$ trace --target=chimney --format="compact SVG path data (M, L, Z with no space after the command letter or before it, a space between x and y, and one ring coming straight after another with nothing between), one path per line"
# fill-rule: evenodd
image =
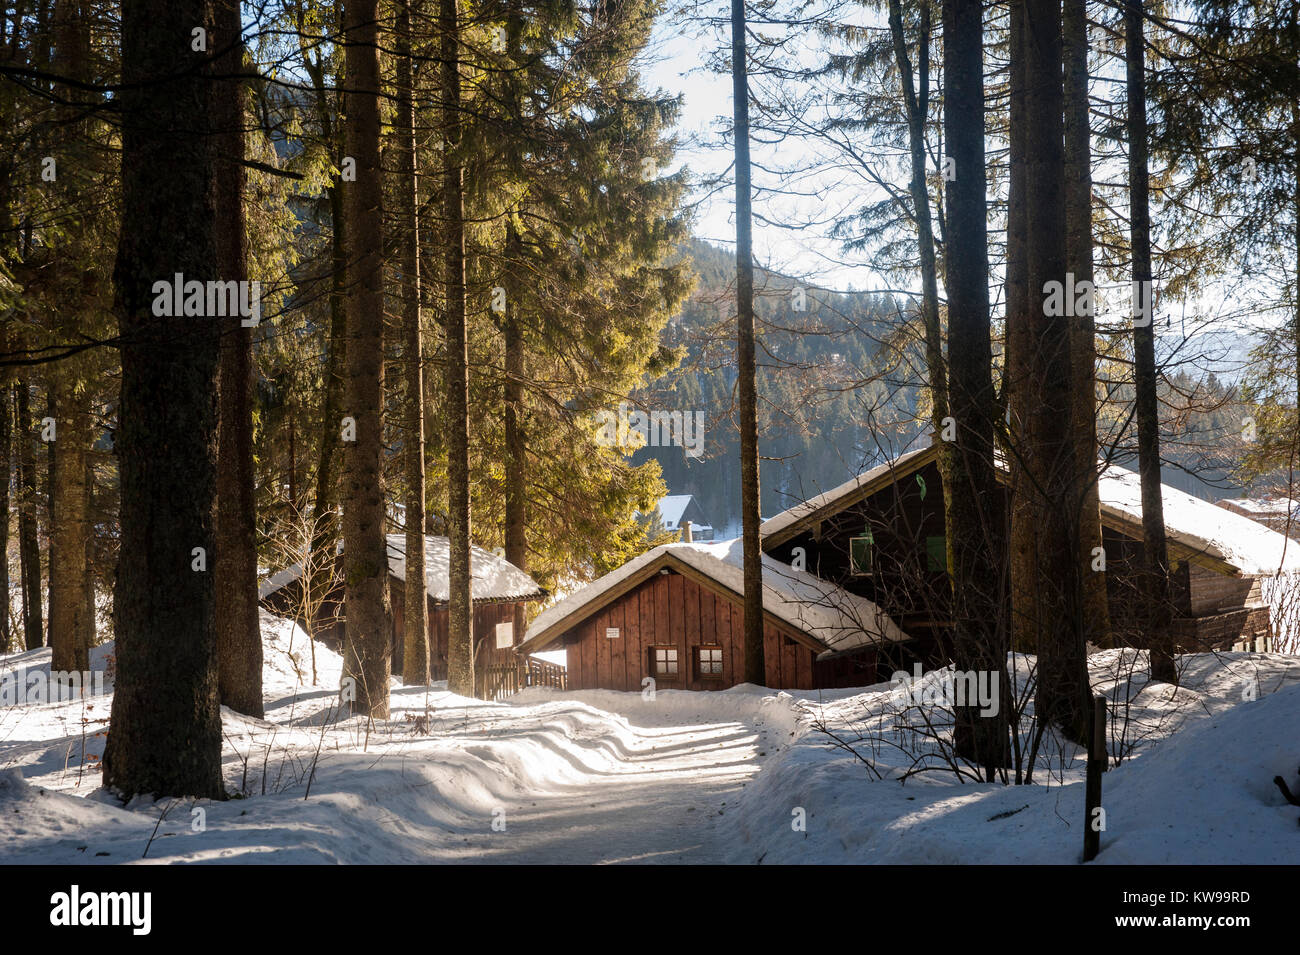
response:
M682 522L682 541L689 543L693 541L692 527L692 523L689 519Z

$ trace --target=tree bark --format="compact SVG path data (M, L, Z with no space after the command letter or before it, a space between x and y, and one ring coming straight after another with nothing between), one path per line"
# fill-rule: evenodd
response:
M944 128L946 151L956 173L947 188L947 245L945 259L949 341L948 398L956 429L945 486L954 614L954 659L958 670L991 673L1000 683L1000 699L1008 699L1006 628L1003 624L1001 574L1002 516L989 505L999 497L993 450L993 432L997 415L993 382L987 246L982 11L980 0L943 0L945 101ZM995 769L1010 765L1009 707L983 717L977 704L955 708L955 745L958 753L983 765L991 781Z
M1071 389L1070 318L1046 308L1051 283L1066 287L1062 16L1061 0L1026 0L1024 48L1025 69L1027 273L1030 302L1029 312L1028 445L1025 450L1030 498L1037 512L1038 674L1036 709L1038 718L1057 724L1068 738L1083 744L1088 738L1092 710L1083 637L1079 520L1082 503L1071 426Z
M507 226L507 310L503 324L505 359L504 405L505 481L505 519L504 536L506 560L527 573L528 567L527 534L527 459L526 439L523 424L523 381L526 369L523 331L516 308L518 289L514 271L519 261L519 238L513 222ZM525 604L516 604L513 623L514 641L522 641L526 620Z
M210 128L212 82L197 66L190 45L193 25L208 22L211 6L204 0L124 0L122 7L122 88L118 94L122 133L121 231L115 271L122 371L119 412L120 552L115 592L116 686L103 762L105 785L126 798L142 793L222 798L221 735L211 567L194 562L212 551L213 533L218 337L210 323L190 317L155 317L153 283L181 272L187 280L215 280L214 183L218 146Z
M396 37L398 156L398 181L396 191L401 204L400 219L403 229L400 258L405 381L405 428L404 459L406 486L405 540L406 560L403 649L403 683L424 686L430 682L430 665L424 535L426 486L424 456L423 367L418 166L415 137L414 80L411 53L411 0L399 0L397 8Z
M468 393L468 352L466 322L466 287L463 182L463 169L459 155L461 138L460 33L456 0L440 0L442 119L443 138L442 161L444 278L446 299L446 429L449 493L448 534L450 545L448 686L452 692L469 696L474 692L472 599L470 573L471 508L469 478Z
M255 478L253 448L252 395L253 378L251 330L235 317L222 319L219 373L219 406L216 539L213 565L216 590L215 618L221 703L238 712L261 718L264 713L262 686L262 649L258 605ZM214 124L222 156L216 170L218 270L223 281L248 281L247 245L244 200L246 174L241 161L245 151L243 85L239 78L214 81ZM243 72L242 26L239 0L217 0L212 42L216 52L213 68L226 77Z
M87 525L85 476L86 470L85 448L88 440L84 395L78 393L75 381L66 369L52 369L57 410L53 484L58 505L52 515L50 539L49 641L52 653L51 668L56 671L85 671L89 669L90 621L86 618L84 592Z
M1032 485L1024 456L1027 449L1030 411L1030 330L1027 244L1027 192L1024 28L1026 0L1011 0L1009 40L1009 180L1007 225L1006 312L1002 396L1008 411L1006 449L1010 478L1010 532L1009 569L1012 647L1019 652L1037 653L1037 622L1041 615L1038 605L1036 557L1037 539L1036 515L1032 503Z
M1086 640L1102 648L1112 644L1105 570L1093 571L1095 550L1103 545L1098 488L1095 374L1095 323L1093 309L1079 310L1072 316L1070 342L1071 354L1071 416L1082 501L1079 559L1084 569L1083 616ZM1065 154L1065 179L1067 270L1077 284L1094 282L1093 260L1091 146L1086 0L1063 0Z
M382 170L380 160L379 62L377 0L344 0L344 50L348 92L345 98L347 155L355 160L356 180L345 184L347 230L347 413L355 420L355 440L345 442L343 533L346 630L345 679L352 679L353 711L378 719L388 718L391 641L383 472L382 408L384 403Z
M736 215L737 309L737 359L741 468L742 539L744 594L744 681L761 686L766 684L763 635L762 572L759 532L760 519L759 456L758 450L752 235L752 197L749 146L749 118L745 0L732 0L731 11Z
M11 649L11 637L10 614L11 610L8 550L12 513L10 507L10 490L13 474L11 450L11 430L12 413L7 389L0 388L0 513L3 517L0 521L0 653L7 654ZM7 335L0 333L0 347L7 347Z
M24 645L25 650L35 650L43 645L44 631L41 564L39 548L37 491L33 445L33 423L30 412L29 388L25 380L14 385L15 423L19 479L19 538L23 601Z
M86 538L87 534L85 458L89 437L87 398L79 383L79 370L75 362L63 362L48 369L50 403L56 422L55 440L48 444L51 452L49 633L52 671L88 671L92 624L85 612ZM58 0L53 14L59 72L74 81L85 77L89 48L88 21L83 18L78 0ZM54 85L54 93L63 101L59 110L62 127L58 158L71 170L83 157L84 124L81 120L78 89L61 82ZM52 320L70 338L75 335L79 310L75 291L69 291L70 305ZM73 209L79 206L78 178L65 173L59 187L64 201ZM79 234L68 236L66 253L76 262L87 255Z
M1143 608L1141 618L1150 652L1151 679L1176 684L1177 678L1171 630L1171 600L1160 465L1159 413L1154 328L1154 297L1151 290L1151 271L1147 125L1142 0L1126 0L1124 11L1125 22L1128 123L1128 173L1130 193L1130 234L1134 299L1134 334L1135 418L1137 423L1144 548L1142 583Z

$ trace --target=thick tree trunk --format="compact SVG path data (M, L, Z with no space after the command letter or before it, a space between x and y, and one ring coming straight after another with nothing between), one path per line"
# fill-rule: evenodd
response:
M13 473L11 450L12 413L7 389L0 387L0 516L0 573L0 653L8 654L11 650L11 637L10 614L11 610L8 550L12 513L10 507L10 491ZM7 347L7 339L0 333L0 347Z
M403 683L424 686L430 682L430 663L424 537L426 484L424 458L423 368L418 167L414 129L415 120L413 70L411 58L411 0L398 0L396 29L398 158L398 181L396 191L400 204L400 221L404 232L401 243L400 262L405 381L405 423L404 462L406 482L406 563L403 647Z
M1008 412L1006 453L1010 472L1009 569L1012 647L1019 652L1037 653L1037 622L1041 615L1038 605L1036 554L1037 530L1029 475L1024 455L1028 445L1028 428L1031 405L1030 372L1030 332L1027 242L1025 70L1024 40L1025 0L1012 0L1010 7L1009 66L1009 179L1006 251L1006 312L1002 396Z
M1026 451L1029 490L1037 515L1038 660L1037 717L1058 725L1069 739L1083 743L1089 738L1091 705L1083 635L1079 522L1082 489L1078 486L1071 419L1070 318L1046 307L1051 286L1066 287L1063 95L1063 66L1061 0L1026 0L1024 45L1025 71L1027 272L1030 301L1029 315L1028 444Z
M346 154L355 160L356 180L345 185L348 227L347 364L346 412L355 422L355 440L345 442L343 530L346 631L345 678L352 680L354 712L380 719L388 717L391 644L384 492L382 414L384 395L383 325L384 321L382 194L381 177L377 0L346 0L344 10L345 75L348 79L346 101Z
M759 533L760 515L759 454L758 450L752 235L752 197L749 146L749 123L745 0L732 0L731 9L736 215L737 307L737 364L741 466L742 540L744 592L744 681L760 686L766 684L763 636L762 571Z
M526 572L528 568L527 535L527 460L526 439L523 424L523 381L526 369L524 338L516 307L518 288L514 270L519 267L519 242L517 232L512 222L508 227L507 246L507 311L503 325L505 358L504 407L505 451L505 517L504 536L506 560ZM525 605L519 602L516 606L513 623L515 642L523 638L526 619Z
M1130 228L1134 301L1134 334L1135 416L1138 431L1139 463L1143 518L1144 556L1142 579L1143 611L1140 617L1150 651L1151 679L1177 683L1171 628L1171 600L1160 465L1159 415L1154 330L1154 297L1151 291L1151 268L1147 129L1142 0L1125 0L1126 63L1129 149Z
M25 650L39 649L43 644L44 631L42 587L37 514L39 510L33 446L34 423L30 413L29 388L25 381L14 385L15 427L14 431L18 444L17 452L19 485L19 538L23 601L24 645Z
M1002 516L989 505L998 498L992 436L997 413L992 377L991 329L989 307L984 124L982 9L980 0L943 0L945 101L944 128L947 156L955 165L955 176L947 187L946 287L948 298L949 358L948 400L956 427L949 476L945 481L955 629L954 656L957 670L991 673L1000 683L999 699L1009 699L1006 669L1007 632L1003 622L1001 576ZM979 705L956 707L955 744L958 753L983 765L992 780L994 769L1010 765L1009 707L1000 707L993 715L981 716Z
M50 537L49 641L52 653L51 666L55 671L89 670L89 649L91 642L91 621L86 618L84 590L87 527L86 500L87 495L85 450L88 436L84 395L78 394L74 383L64 368L51 371L55 378L57 415L53 482L58 506L53 515Z
M221 739L212 568L199 560L212 554L215 491L216 383L219 338L210 322L192 317L155 317L153 283L181 272L187 280L216 280L212 200L218 144L209 131L212 82L198 70L190 47L193 25L207 22L211 7L205 0L124 0L122 7L122 88L118 95L122 132L122 219L115 278L122 343L118 442L121 540L115 594L116 687L103 763L105 785L128 798L141 793L222 798Z
M456 0L440 0L441 63L440 68L443 104L443 137L442 160L444 277L446 300L446 436L448 452L450 566L449 571L449 690L467 696L474 693L472 606L470 571L471 508L469 478L468 391L468 353L466 319L466 283L463 186L463 171L459 155L461 135L459 55L460 35Z
M1080 560L1084 568L1083 614L1086 640L1100 647L1111 646L1109 611L1105 571L1093 571L1095 550L1103 545L1098 491L1095 374L1095 326L1093 309L1077 309L1071 321L1071 405L1076 464L1083 493L1080 523ZM1093 262L1091 148L1086 0L1063 0L1065 148L1065 180L1067 269L1077 286L1085 281L1091 286L1094 277Z
M56 422L55 440L49 443L51 457L49 638L52 653L51 666L54 671L88 671L92 622L86 618L84 597L87 524L86 511L85 458L89 435L86 394L78 387L79 370L72 361L48 368L50 402ZM63 75L75 80L84 78L89 50L88 21L83 18L79 0L57 0L54 17L58 67ZM81 96L79 89L58 82L53 91L64 102L59 111L62 124L59 158L68 169L74 169L84 157L83 140L85 129L77 102ZM70 338L75 337L77 319L80 313L74 293L70 293L70 302L53 321ZM78 176L65 174L59 189L71 209L79 205ZM87 254L78 233L67 237L67 253L76 261Z
M264 712L262 688L262 650L258 605L255 478L253 452L252 392L253 380L251 330L238 317L214 320L222 323L219 374L219 409L216 536L213 566L216 589L215 617L221 702L235 711L260 718ZM213 121L222 155L216 170L218 271L223 281L248 281L246 225L243 205L246 176L242 162L245 151L243 85L237 78L215 81ZM237 75L244 69L239 0L218 0L212 42L216 50L215 69L224 76Z

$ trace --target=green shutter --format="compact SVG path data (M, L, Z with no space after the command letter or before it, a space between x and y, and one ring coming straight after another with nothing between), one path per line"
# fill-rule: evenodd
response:
M938 536L927 536L926 541L927 565L928 571L938 573L947 573L947 563L946 540L943 535Z
M873 538L868 528L864 536L850 538L850 547L851 569L854 574L869 575L872 571L872 556Z

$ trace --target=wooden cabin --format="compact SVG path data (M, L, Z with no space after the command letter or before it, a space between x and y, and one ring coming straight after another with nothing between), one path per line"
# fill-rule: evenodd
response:
M651 677L656 689L721 690L743 682L743 565L740 540L711 543L675 543L657 547L548 608L535 619L517 652L525 654L564 649L566 656L569 688L641 691ZM907 656L904 633L872 602L769 558L764 558L764 621L766 685L774 688L807 689L869 685L888 678Z
M476 685L484 684L484 675L494 667L514 667L517 660L514 649L523 635L515 632L516 611L530 602L544 598L545 592L530 576L500 556L471 545L471 584L475 654ZM449 540L445 537L427 534L425 541L426 599L428 603L428 628L432 681L447 679L449 596ZM405 602L405 534L391 534L387 536L389 568L389 593L392 615L390 630L393 672L402 669ZM296 565L272 576L260 587L260 602L273 613L294 618L305 625L302 596L302 568ZM343 616L343 588L341 569L337 567L315 614L313 636L340 653L346 636L346 622Z
M945 643L950 626L943 493L935 446L913 451L765 521L761 527L762 550L782 561L790 562L875 602L917 641L918 652L936 662L946 656ZM1300 548L1285 549L1286 539L1253 521L1166 486L1164 490L1165 517L1174 588L1174 632L1185 650L1271 648L1270 610L1261 585L1275 573L1300 568ZM1136 626L1138 572L1143 554L1140 485L1137 474L1111 465L1103 471L1098 483L1112 627L1121 639ZM1002 495L983 503L988 524L1005 532L1008 497L1006 472L1000 472Z

